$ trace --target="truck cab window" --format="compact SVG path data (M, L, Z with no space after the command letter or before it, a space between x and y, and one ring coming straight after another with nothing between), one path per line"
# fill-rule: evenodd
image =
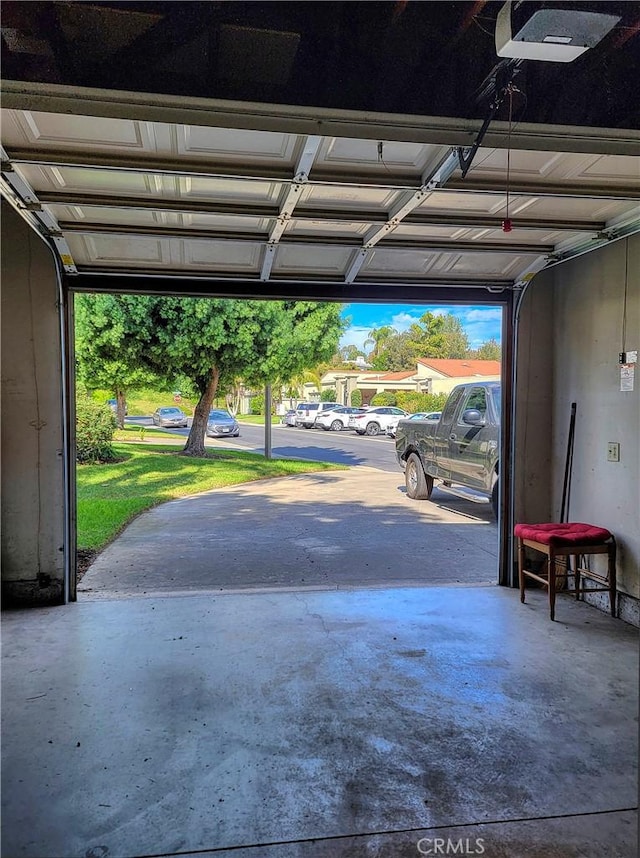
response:
M441 421L443 425L452 423L454 419L457 406L465 391L461 388L453 390L446 403L442 414Z
M479 411L482 415L486 415L487 410L486 391L482 388L473 388L469 394L463 410L472 409Z

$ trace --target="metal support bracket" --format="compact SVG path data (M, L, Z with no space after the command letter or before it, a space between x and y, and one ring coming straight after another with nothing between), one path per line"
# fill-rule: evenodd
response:
M264 256L260 277L261 282L269 280L275 257L275 251L300 198L302 188L308 181L309 175L323 139L320 135L310 135L305 140L302 152L298 160L291 184L279 211L276 221L270 233Z
M78 274L77 269L69 247L56 219L48 210L44 209L36 194L29 184L19 172L15 170L4 148L0 145L0 193L27 222L43 236L51 241L56 250L66 274Z
M456 150L451 148L446 155L442 158L436 167L423 176L420 187L398 203L389 212L387 222L365 238L363 246L354 257L345 275L345 283L352 283L367 259L370 252L381 240L386 238L404 219L423 203L431 191L443 186L458 166Z

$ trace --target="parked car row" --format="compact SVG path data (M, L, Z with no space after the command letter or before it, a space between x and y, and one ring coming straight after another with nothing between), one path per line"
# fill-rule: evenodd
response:
M336 403L315 402L317 403L304 402L299 404L297 408L288 410L281 420L284 425L301 428L320 428L326 431L339 431L350 429L361 435L374 436L385 433L395 437L398 421L403 418L434 420L439 419L439 412L423 413L412 415L400 408L393 406L362 407L342 406Z
M395 439L399 421L404 418L437 422L440 417L440 412L422 412L411 414L395 406L360 407L344 406L334 402L305 402L299 404L296 409L289 409L282 418L283 425L301 428L320 428L326 431L342 431L348 428L360 435L375 436L385 433ZM209 415L206 431L207 437L238 437L241 430L236 419L226 409L213 409ZM183 428L188 426L188 416L178 407L165 407L156 409L153 415L154 424L164 428Z

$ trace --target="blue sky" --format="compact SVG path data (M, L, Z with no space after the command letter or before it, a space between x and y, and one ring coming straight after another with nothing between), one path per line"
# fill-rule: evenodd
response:
M340 346L354 344L361 349L370 329L390 325L400 332L406 330L426 312L430 311L435 314L446 314L450 312L460 320L469 339L471 348L476 348L491 338L501 341L501 311L500 307L478 306L433 306L406 304L350 304L345 307L342 316L351 319L350 325L340 340Z

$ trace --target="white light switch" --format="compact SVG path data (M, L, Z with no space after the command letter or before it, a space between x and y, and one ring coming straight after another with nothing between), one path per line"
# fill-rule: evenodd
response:
M617 442L608 442L607 451L607 460L611 462L620 462L620 444Z

